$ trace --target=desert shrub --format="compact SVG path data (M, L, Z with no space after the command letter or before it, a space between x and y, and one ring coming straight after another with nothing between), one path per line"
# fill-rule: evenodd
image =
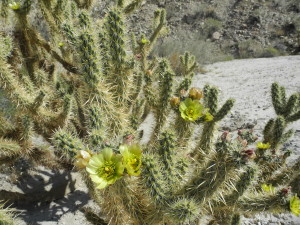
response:
M243 41L239 43L238 42L238 47L239 57L242 58L256 58L262 55L263 50L263 46L262 45L259 41L250 39L248 40Z
M215 43L210 41L211 40L206 40L199 34L188 36L183 33L176 35L178 37L169 36L159 43L159 45L155 46L153 50L152 55L158 55L162 57L165 57L178 54L182 54L186 51L188 51L195 56L199 64L206 64L224 60L228 55L223 52Z
M222 27L222 22L219 20L211 18L208 18L204 20L204 26L202 28L202 33L208 37L211 37L214 32L219 31Z
M278 49L271 47L267 47L269 48L265 48L263 51L262 55L259 57L275 57L280 55L280 53Z

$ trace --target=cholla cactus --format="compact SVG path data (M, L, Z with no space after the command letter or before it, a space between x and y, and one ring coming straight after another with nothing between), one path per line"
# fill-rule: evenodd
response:
M290 211L299 216L299 199L290 191L300 192L296 188L299 177L299 161L291 168L285 167L285 160L291 154L280 147L293 134L293 130L286 130L287 125L299 119L299 94L294 94L287 101L284 89L277 84L272 84L272 99L277 118L272 119L265 125L263 140L258 140L252 131L239 131L237 137L232 139L229 132L218 135L218 122L224 118L233 107L234 99L228 99L220 108L218 98L219 90L206 84L202 90L190 86L197 64L194 57L187 53L180 57L180 70L174 72L166 58L149 57L153 45L166 29L166 19L165 10L157 10L154 14L154 30L150 35L130 36L126 24L126 16L140 5L141 0L126 1L118 0L107 12L105 18L95 19L90 16L93 0L59 1L37 0L37 9L41 12L48 27L47 39L30 23L31 1L23 0L9 4L4 0L1 6L5 17L16 17L14 36L4 33L0 37L0 75L1 87L15 108L15 114L10 118L3 112L0 117L0 161L11 165L19 157L26 157L38 163L50 162L65 169L76 168L80 171L92 197L99 206L110 224L229 224L240 224L241 214L265 211L276 212ZM139 127L149 113L155 117L153 130L147 143L142 145ZM33 143L31 136L41 135L53 148L41 149ZM202 132L196 139L195 145L190 145L195 128L201 128ZM205 222L203 218L211 220Z

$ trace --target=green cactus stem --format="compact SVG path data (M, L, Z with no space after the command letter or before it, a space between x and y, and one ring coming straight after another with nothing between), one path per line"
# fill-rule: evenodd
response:
M214 134L216 127L216 122L217 122L223 119L229 112L232 108L234 104L234 100L232 99L227 100L222 107L218 111L218 91L216 88L206 85L204 88L204 94L205 106L209 108L209 113L213 116L213 120L205 123L203 129L199 144L194 152L201 152L196 150L199 149L204 153L208 155L211 150L214 142ZM199 157L197 158L201 159L200 155L195 158Z
M240 175L239 179L235 185L235 189L230 195L226 196L225 197L225 202L228 204L233 205L237 202L240 197L244 195L244 192L248 189L251 184L255 174L255 169L251 167L247 167L245 172Z
M184 55L180 56L180 66L182 71L182 75L185 77L187 77L187 76L191 78L195 75L194 74L193 72L198 66L197 62L195 61L195 57L190 54L189 52L185 52Z
M73 160L78 151L83 150L87 150L87 148L82 142L79 138L74 137L70 134L66 132L63 130L59 130L54 134L52 142L56 149L57 154L62 157L67 159L68 160Z
M0 160L1 162L5 162L7 159L15 157L21 155L23 151L23 148L15 141L11 141L0 138Z
M132 0L132 2L125 6L125 8L123 10L124 13L127 14L131 13L132 12L137 8L139 7L142 2L142 0Z
M280 213L278 212L285 212L289 211L289 202L286 197L282 195L281 190L280 192L269 195L260 195L252 198L242 199L237 202L237 207L242 211L252 213L256 213L264 211Z

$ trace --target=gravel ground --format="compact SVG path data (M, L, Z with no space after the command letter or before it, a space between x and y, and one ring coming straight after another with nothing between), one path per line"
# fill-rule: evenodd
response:
M256 124L254 129L257 134L261 133L262 129L268 120L275 117L275 113L273 109L271 101L270 89L272 82L277 82L286 88L287 96L296 92L300 92L300 56L288 56L284 57L236 60L225 62L214 63L205 67L206 73L195 76L193 84L198 87L202 87L206 84L218 86L222 94L220 98L224 101L229 98L234 98L236 101L231 113L231 115L227 116L221 124L221 127L228 127L234 130L246 124ZM300 225L300 218L290 214L280 214L276 215L266 214L260 214L253 218L244 218L243 223L245 225ZM289 126L296 131L295 135L287 144L289 148L294 151L294 155L290 157L289 162L293 161L300 156L300 120Z
M194 76L193 86L202 87L208 83L219 87L221 92L221 102L230 97L237 99L235 105L230 115L222 122L221 127L228 127L233 130L238 128L247 123L256 124L255 131L259 133L268 119L275 116L271 103L270 90L271 84L275 81L281 85L286 87L288 95L295 92L300 92L300 56L288 56L284 57L251 59L243 60L236 60L225 62L216 63L205 67L207 73ZM86 193L86 189L83 184L79 183L75 192L69 194L63 199L38 207L33 210L25 211L20 215L23 220L22 224L43 225L52 225L56 224L61 225L67 224L78 225L86 225L90 224L84 217L80 209L84 206L89 206L91 201ZM300 225L300 218L289 214L269 215L271 214L260 214L253 218L244 218L243 225L257 224L256 225ZM296 130L296 134L288 144L290 149L295 151L294 156L290 159L292 160L300 156L300 121L290 126Z

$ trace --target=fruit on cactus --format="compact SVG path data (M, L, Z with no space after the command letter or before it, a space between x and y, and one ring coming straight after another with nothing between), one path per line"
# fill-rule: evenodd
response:
M133 145L121 145L120 147L120 151L123 157L123 162L128 174L131 175L137 176L138 175L141 173L140 169L142 162L141 157L142 159L142 152L140 146L136 144L131 144Z
M178 97L174 96L170 99L170 103L172 107L176 107L177 106L180 104L180 98Z
M300 216L300 201L299 197L297 197L296 195L294 196L290 199L290 209L293 214L297 216Z
M186 98L185 100L180 103L179 109L181 113L181 117L185 120L190 121L194 121L201 117L205 115L205 110L206 110L201 103L197 100L193 100L190 98Z
M203 93L200 89L196 88L191 88L189 92L189 97L193 99L194 100L199 100L204 97L203 94Z
M102 189L106 187L107 185L115 183L118 179L122 177L124 171L124 167L122 157L123 156L114 154L112 149L108 148L104 148L99 154L95 155L90 159L86 169L92 181L98 184L97 189Z

